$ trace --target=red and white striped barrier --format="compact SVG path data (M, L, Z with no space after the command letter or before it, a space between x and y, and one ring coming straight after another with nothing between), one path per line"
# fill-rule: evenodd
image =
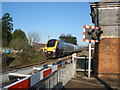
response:
M30 87L31 87L37 83L41 80L43 79L43 71L36 73L30 77Z
M60 63L60 64L55 65L47 68L41 71L36 73L33 75L27 77L18 81L11 84L7 86L3 87L3 89L7 89L10 90L8 89L19 88L30 88L39 82L43 79L48 76L62 67L67 64L69 64L76 60L77 60L74 56L74 59L65 61Z
M11 84L3 88L4 90L5 88L9 90L9 89L16 88L30 88L30 77L26 77L28 78L25 78L21 80Z

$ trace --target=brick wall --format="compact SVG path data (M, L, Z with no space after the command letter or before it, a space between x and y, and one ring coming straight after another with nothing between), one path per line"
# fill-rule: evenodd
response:
M102 77L107 77L116 78L119 76L114 74L120 74L120 69L119 71L120 67L119 64L120 66L120 59L118 58L119 54L120 43L119 45L120 41L120 37L119 39L117 38L104 38L104 40L103 38L99 44L98 55L98 73L101 73L97 76Z

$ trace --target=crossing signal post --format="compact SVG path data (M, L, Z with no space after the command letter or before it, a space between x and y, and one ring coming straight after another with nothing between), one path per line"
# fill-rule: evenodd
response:
M104 32L100 29L102 28L92 26L88 26L84 25L83 28L83 41L85 42L89 42L89 55L88 68L88 78L90 78L90 74L92 73L90 73L91 69L91 42L99 42L100 38L100 35Z

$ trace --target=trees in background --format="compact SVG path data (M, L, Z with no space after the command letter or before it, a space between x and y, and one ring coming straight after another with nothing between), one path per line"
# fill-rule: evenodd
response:
M71 34L66 34L68 35L60 34L62 35L58 38L61 40L65 42L77 45L77 38L72 36Z
M38 42L40 41L40 39L39 32L33 31L31 32L29 32L28 35L28 40L30 45L33 46Z
M34 47L31 46L28 42L27 36L26 35L24 31L20 29L17 29L13 31L13 25L12 21L13 22L12 18L9 13L5 13L7 14L4 14L2 18L0 20L0 27L3 27L1 28L0 29L0 36L3 38L0 38L0 42L1 40L0 44L2 41L2 45L1 47L0 45L0 50L2 46L3 48L1 49L3 50L7 48L11 49L12 52L12 48L14 52L14 50L19 53L10 53L7 57L7 54L3 53L2 56L2 63L5 63L1 65L4 65L2 66L8 65L9 62L9 65L14 65L24 63L33 62L33 61L41 59L42 55L42 53L38 55L37 55L38 57L36 58L36 55L33 54L35 50ZM38 36L39 38L38 32L33 32L35 33L31 33L30 36L29 35L32 44L36 43L38 40L39 42L39 40ZM25 52L20 52L21 50ZM15 63L14 61L15 59Z
M12 35L12 39L10 45L13 49L19 50L23 49L21 50L27 50L29 46L27 38L24 32L20 29L16 29L13 33Z
M25 34L21 29L16 29L12 34L13 28L13 23L11 22L13 22L12 18L9 13L5 13L2 18L1 20L2 24L2 31L1 29L2 33L2 47L7 48L5 47L10 47L17 50L22 50L20 49L24 50L27 50L30 45L28 44L28 40Z
M12 18L9 13L7 13L3 15L2 20L2 46L4 47L8 47L10 43L10 42L12 39L13 23L11 22L13 22Z
M12 35L13 39L18 38L22 39L26 39L27 41L27 38L24 32L20 29L16 29L13 33Z

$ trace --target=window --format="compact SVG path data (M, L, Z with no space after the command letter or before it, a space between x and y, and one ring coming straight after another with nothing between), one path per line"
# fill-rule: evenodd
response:
M54 47L55 45L56 40L49 40L47 46L48 47Z

